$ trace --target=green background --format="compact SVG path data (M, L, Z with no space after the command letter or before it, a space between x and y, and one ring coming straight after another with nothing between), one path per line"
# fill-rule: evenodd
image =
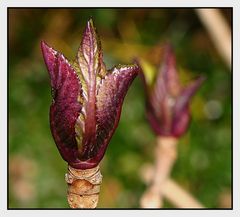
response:
M208 208L223 208L231 206L231 87L231 73L214 47L212 42L193 9L9 9L9 29L8 33L9 49L8 58L9 104L9 190L9 208L68 208L66 197L66 184L64 180L64 175L67 170L67 163L62 160L54 142L49 127L49 107L51 103L50 82L40 49L40 40L45 41L70 59L74 58L81 40L82 33L88 19L92 17L101 39L104 55L104 59L108 69L119 63L131 63L135 57L140 57L153 64L157 68L161 62L162 45L166 42L171 42L175 49L178 67L182 81L186 83L198 75L204 75L208 78L193 99L191 105L192 121L188 131L179 141L178 150L178 158L173 168L172 175L176 182L189 192ZM137 77L134 81L125 99L119 125L109 145L101 164L101 170L103 178L98 208L138 208L140 198L146 188L142 173L147 165L154 163L154 157L155 137L145 117L144 96L141 80ZM221 10L230 25L231 22L231 10ZM165 201L164 208L175 208L170 202Z

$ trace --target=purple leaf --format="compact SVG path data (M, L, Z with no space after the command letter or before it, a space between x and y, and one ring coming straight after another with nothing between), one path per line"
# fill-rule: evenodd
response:
M92 20L90 20L87 24L86 28L84 32L82 41L77 55L80 71L81 76L81 80L84 85L83 87L84 97L83 106L84 114L83 112L85 126L84 127L84 131L82 143L82 149L80 154L82 159L87 159L89 150L93 149L96 143L96 106L97 77L102 78L100 77L105 76L106 72L105 66L103 62L102 52L101 47L100 41L98 39Z
M179 94L181 87L179 78L176 66L176 61L174 52L172 46L169 44L167 44L164 49L166 49L165 50L162 67L160 69L158 76L162 77L166 86L166 88L169 94L173 96L177 96Z
M183 135L186 131L188 127L191 117L189 112L189 108L187 106L182 112L180 116L179 114L176 118L175 116L172 126L172 136L177 137L179 137Z
M98 153L97 157L101 159L103 156L107 146L118 124L120 117L123 101L128 89L133 81L137 74L139 69L137 65L128 66L116 67L106 76L99 88L97 98L97 144L95 148L94 152Z
M85 122L83 139L82 143L83 147L82 151L81 156L85 153L89 146L96 144L96 111L95 107L96 99L95 101L96 91L96 78L98 67L98 53L97 40L95 35L95 31L91 23L90 20L87 24L83 37L78 53L78 61L80 69L81 74L83 79L80 80L85 84L83 89L84 93L84 101L83 105Z
M79 94L81 94L81 86L78 79L77 75L64 56L53 49L43 42L42 41L41 45L44 58L46 64L50 75L51 81L51 85L54 93L53 97L53 101L50 110L50 125L53 136L59 150L62 156L65 160L70 162L76 158L77 152L77 143L75 137L75 122L79 115L81 108L81 104L77 100Z
M49 47L46 43L42 41L41 43L41 47L45 63L47 67L50 77L51 83L51 87L57 89L57 83L56 85L58 73L58 52L53 49L54 48Z
M158 76L156 82L153 87L151 91L151 93L149 97L150 99L150 101L149 101L155 113L158 118L162 118L163 113L164 105L163 103L166 101L167 89L166 84L163 78L162 73L161 76Z
M182 90L176 101L176 103L174 109L175 116L178 117L178 115L182 115L181 114L188 106L189 102L193 96L202 84L205 79L206 78L201 76L196 80L192 81L187 87Z

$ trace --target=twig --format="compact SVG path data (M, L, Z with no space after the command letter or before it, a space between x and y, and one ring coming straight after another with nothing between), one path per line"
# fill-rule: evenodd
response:
M91 169L79 170L81 169L76 169L68 165L68 172L65 176L65 181L67 182L68 186L67 197L69 205L72 208L96 208L98 201L99 197L100 187L102 180L102 176L98 166Z
M162 194L167 200L173 204L178 208L204 208L204 206L198 201L188 192L183 189L175 182L171 179L169 179L165 181L164 186L162 189Z
M167 180L171 171L173 165L177 157L177 139L173 137L159 137L157 140L156 157L155 155L156 163L155 171L153 175L152 183L149 188L143 195L140 201L140 204L142 208L157 208L162 207L162 190L166 180Z
M196 12L200 19L203 24L207 30L216 48L228 66L231 67L231 32L228 24L223 16L219 10L220 9L196 9Z
M179 208L204 208L204 206L188 192L173 180L169 178L169 179L164 182L162 189L162 196L176 207ZM149 183L152 179L155 171L154 170L153 165L144 165L144 167L142 168L140 176L146 184L150 184Z
M163 196L172 203L179 208L203 208L203 205L199 202L189 193L180 187L179 185L169 178L170 173L175 162L177 158L177 144L178 140L173 137L159 137L157 140L157 146L155 154L156 154L156 163L155 168L150 171L151 167L146 169L143 172L143 177L146 173L148 176L148 181L152 181L150 186L143 195L140 201L141 208L161 208L163 205Z

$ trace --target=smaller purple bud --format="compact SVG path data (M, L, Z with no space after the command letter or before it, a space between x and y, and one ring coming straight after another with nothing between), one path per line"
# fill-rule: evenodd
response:
M153 85L151 87L146 81L143 70L140 74L144 84L146 93L146 101L147 117L149 121L152 128L157 135L164 136L179 137L183 135L187 130L190 122L190 117L189 104L192 98L203 82L206 79L202 76L193 81L185 87L181 85L177 70L175 56L172 48L170 45L166 45L163 59L162 64L159 70Z

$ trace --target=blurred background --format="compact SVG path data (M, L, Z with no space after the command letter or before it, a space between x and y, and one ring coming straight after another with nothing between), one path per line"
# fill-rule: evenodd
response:
M8 78L9 84L9 142L8 146L9 172L8 186L9 198L9 208L68 208L66 197L67 187L64 178L67 168L67 164L60 156L52 137L49 126L49 107L51 103L51 93L49 76L44 63L40 48L40 40L44 40L57 50L65 54L68 59L74 59L81 40L82 33L87 20L92 17L100 37L104 55L104 60L108 68L120 63L131 63L135 57L143 58L157 68L161 62L162 48L165 42L171 42L175 48L178 68L182 82L186 83L197 76L204 75L208 78L193 99L191 104L192 120L189 130L181 139L178 147L179 155L172 172L172 178L195 197L207 208L224 208L231 207L231 99L231 69L222 58L194 9L9 9L9 28L8 32L9 48ZM134 81L125 99L119 124L101 163L101 170L103 177L98 208L138 208L140 198L146 188L146 180L144 169L149 165L154 163L154 157L155 137L145 117L144 96L141 80L137 77ZM232 13L231 9L220 9L230 28ZM174 208L173 204L165 201L164 208Z

